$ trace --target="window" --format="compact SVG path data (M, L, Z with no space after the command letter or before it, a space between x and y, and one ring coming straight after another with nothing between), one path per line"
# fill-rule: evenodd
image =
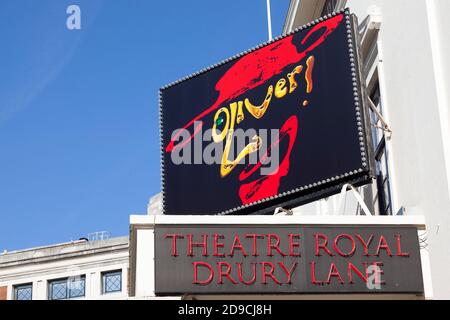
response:
M376 163L376 190L377 188L376 196L374 200L374 207L379 215L392 215L391 197L391 193L389 179L388 160L388 156L386 148L386 138L383 130L380 129L379 120L373 111L371 109L370 114L372 129L372 141L374 149L374 155ZM383 112L380 96L380 89L377 82L372 92L370 98L380 114Z
M17 300L32 300L32 284L30 283L28 284L23 284L14 286L14 299Z
M114 271L102 273L102 293L105 294L117 292L121 292L122 290L122 274L121 270L117 270L119 271Z
M389 169L388 163L389 155L387 144L389 140L390 133L385 126L379 115L383 116L384 110L384 106L381 97L382 89L379 82L379 74L381 66L379 57L378 36L378 31L380 26L376 22L376 17L369 16L360 23L359 29L361 37L360 45L360 52L362 56L363 63L362 70L366 78L366 86L371 106L369 110L372 140L372 147L374 151L376 179L372 185L365 187L365 196L366 204L373 209L374 215L392 215L393 213Z
M85 296L85 275L81 275L83 276L79 276L61 279L49 281L49 300L60 300L78 298Z

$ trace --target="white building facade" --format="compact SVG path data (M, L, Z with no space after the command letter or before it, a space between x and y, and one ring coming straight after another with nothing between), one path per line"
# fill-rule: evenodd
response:
M434 299L450 298L450 281L446 275L450 262L448 244L450 240L450 85L450 23L446 16L450 10L450 1L441 0L291 0L284 28L284 33L326 14L348 7L358 18L363 65L362 70L366 80L368 94L372 102L371 120L373 141L377 166L377 180L370 186L359 189L371 211L378 215L425 216L428 232L423 240L426 244L430 257ZM296 209L294 214L307 215L329 215L340 214L336 207L338 195ZM344 214L351 215L358 214L360 208L355 200L349 202Z
M92 241L82 240L42 247L0 254L0 300L58 300L81 299L126 299L128 295L128 269L129 261L128 236L103 240Z

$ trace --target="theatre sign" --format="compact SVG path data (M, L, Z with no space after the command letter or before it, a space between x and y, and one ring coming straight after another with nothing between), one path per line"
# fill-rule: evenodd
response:
M424 292L417 227L411 226L338 225L234 225L155 225L155 293L160 295L197 294L269 293L273 294L344 293L397 293L420 294Z
M365 107L365 98L359 70L355 23L347 10L317 20L289 34L162 88L160 96L163 215L131 218L130 293L137 296L180 296L184 295L257 294L384 294L429 297L431 293L426 252L419 245L419 230L425 230L425 223L416 217L336 217L268 216L278 207L289 208L337 193L346 182L356 186L371 182L373 171L373 157L370 147L370 129ZM247 139L239 142L242 132Z
M269 214L277 207L289 208L337 193L345 182L355 186L369 183L373 175L372 155L368 144L370 132L365 106L365 97L359 69L357 44L352 17L346 10L317 20L287 35L231 58L162 88L160 94L161 151L163 211L166 215Z

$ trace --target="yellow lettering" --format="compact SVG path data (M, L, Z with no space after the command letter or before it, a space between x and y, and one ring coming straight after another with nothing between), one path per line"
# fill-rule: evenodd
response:
M230 151L231 146L233 141L234 128L236 113L237 113L238 103L230 103L231 117L231 122L230 126L228 130L227 138L222 158L220 170L220 174L222 178L228 175L244 157L258 150L259 150L262 141L260 137L256 135L252 137L253 142L250 143L246 146L244 148L233 161L228 159Z
M306 62L307 68L305 76L305 79L307 83L307 86L306 91L308 94L312 92L313 88L312 72L314 67L315 60L314 56L310 56L307 60Z
M303 69L303 66L299 65L300 66L296 66L292 72L287 74L288 80L290 85L289 92L290 93L292 93L298 86L297 81L296 83L295 76L296 74L300 74Z
M240 124L244 119L243 106L243 102L241 101L238 102L238 106L237 121L236 119L237 124Z
M245 106L249 113L253 115L255 118L260 119L265 113L271 101L274 89L272 85L268 87L267 93L265 99L261 105L259 106L255 106L250 102L248 98L246 98L244 102Z
M219 143L219 142L223 141L227 133L230 123L230 115L228 109L224 107L221 107L216 113L214 119L214 121L212 133L212 137L215 143ZM226 115L226 120L221 119L221 121L225 121L225 125L223 129L219 135L217 133L217 126L219 117L222 112Z
M275 88L275 93L274 93L277 98L281 98L285 96L287 93L286 82L287 81L283 78L277 81Z

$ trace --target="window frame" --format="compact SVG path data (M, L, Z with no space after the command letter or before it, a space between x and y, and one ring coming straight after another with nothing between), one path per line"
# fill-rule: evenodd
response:
M25 283L21 284L13 285L13 299L19 301L28 301L33 300L33 283ZM23 289L25 288L29 288L31 292L30 299L18 299L18 290Z
M394 190L392 187L392 176L394 173L390 151L390 131L388 134L383 128L383 123L372 108L367 108L369 113L370 125L370 129L372 138L370 142L375 160L375 180L371 184L363 188L368 191L369 199L365 199L365 203L370 203L372 209L375 215L395 215L394 196ZM361 22L358 27L361 61L361 69L365 78L366 90L368 98L372 101L379 114L386 118L386 102L383 93L384 89L383 76L382 44L380 39L381 27L381 16L369 14L368 17Z
M375 113L369 108L372 134L372 139L371 143L374 150L375 166L375 176L376 180L373 187L376 189L376 196L372 198L373 205L377 205L377 210L379 215L393 215L393 203L391 183L390 173L391 169L389 163L389 155L386 134L379 126L380 121ZM383 103L379 78L378 64L375 59L370 62L374 65L368 67L373 71L367 75L366 81L372 84L368 90L368 95L380 114L383 114ZM377 42L373 45L377 47ZM369 66L365 65L365 69Z
M101 294L104 295L115 294L120 293L123 291L123 287L122 283L123 279L123 271L122 269L119 269L115 270L105 271L101 273L101 279L102 279L101 283L102 287L101 290ZM107 291L107 286L106 282L108 276L117 276L115 275L120 275L120 288L119 290L111 291Z
M48 280L48 300L71 300L85 298L86 296L86 275L84 274L75 276L61 278ZM63 298L53 298L53 285L55 284L65 284L65 297ZM71 283L75 282L76 281L82 281L83 283L83 295L72 296L72 292Z

